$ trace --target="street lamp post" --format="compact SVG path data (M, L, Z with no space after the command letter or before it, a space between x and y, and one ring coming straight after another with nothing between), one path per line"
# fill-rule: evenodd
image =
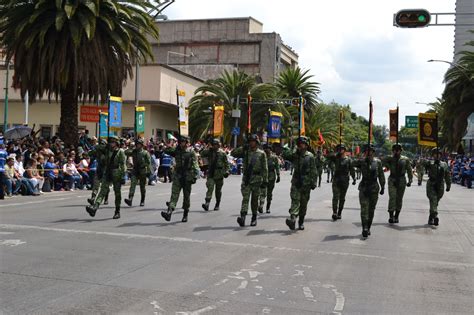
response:
M10 63L8 62L5 63L6 69L6 75L5 86L4 91L5 89L4 108L4 118L3 131L4 133L7 129L8 119L8 115L9 89L9 73Z
M451 65L452 67L459 68L461 71L466 77L469 81L471 79L468 74L467 72L469 71L467 68L460 64L455 62L452 62L444 60L430 59L431 60L426 61L431 63L434 62L445 63Z
M175 55L185 57L192 58L197 56L192 52L189 54L180 53L178 52L168 51L167 54L167 65L169 65L170 57L170 55Z

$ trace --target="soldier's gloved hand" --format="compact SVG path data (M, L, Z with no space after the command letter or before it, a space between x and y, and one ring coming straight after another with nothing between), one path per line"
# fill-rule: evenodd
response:
M446 187L446 192L449 192L450 191L450 187L448 187L450 186Z
M224 175L224 178L228 178L229 177L229 173L227 171Z
M191 182L193 184L195 184L197 181L196 177L195 179L194 177Z
M278 176L276 180L276 183L279 183L280 181L280 176Z
M356 185L356 180L354 179L352 183L352 185Z
M408 187L411 187L411 182L409 182L405 185Z
M380 191L380 195L384 195L384 187L382 187L382 189Z

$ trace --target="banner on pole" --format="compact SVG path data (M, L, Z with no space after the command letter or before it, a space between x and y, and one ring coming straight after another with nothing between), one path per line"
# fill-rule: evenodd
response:
M326 143L324 138L322 134L320 129L318 129L318 137L317 146L322 146Z
M249 91L247 99L248 110L247 108L247 130L248 134L251 134L251 122L252 104L252 98Z
M215 137L219 137L223 135L224 131L224 106L214 106L213 131L213 136Z
M188 121L189 119L188 114L188 110L186 102L186 95L185 91L181 90L177 90L177 94L179 111L179 120L180 134L184 136L188 136L189 134L189 128Z
M279 142L279 140L281 136L281 131L282 119L283 115L281 112L271 111L270 111L268 127L267 128L269 143L272 138L271 142ZM274 141L277 140L278 138L278 141Z
M121 129L122 127L122 98L118 97L111 96L109 102L109 109L110 119L109 117L110 129L112 131L117 131Z
M144 135L145 131L145 107L137 107L136 106L135 111L136 131L137 135Z
M99 136L101 138L106 138L108 137L107 130L108 114L104 112L100 112L99 115L99 131L100 129Z
M92 106L84 105L80 107L80 121L83 122L87 122L98 123L99 121L99 112L107 112L108 108L105 106Z
M389 114L390 130L390 140L395 141L397 140L398 128L398 123L399 125L398 118L398 110L396 109L394 110L389 110Z
M437 113L420 113L418 116L418 144L420 145L436 147L438 142L438 128Z

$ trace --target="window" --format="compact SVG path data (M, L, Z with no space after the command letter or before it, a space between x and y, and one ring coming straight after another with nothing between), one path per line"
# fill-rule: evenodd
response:
M47 126L41 125L40 130L40 137L47 139L49 139L53 136L52 133L52 126L50 125Z

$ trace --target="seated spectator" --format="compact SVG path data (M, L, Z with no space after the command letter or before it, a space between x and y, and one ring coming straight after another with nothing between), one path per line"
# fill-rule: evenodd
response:
M23 166L23 159L22 155L17 155L14 163L15 173L15 177L21 184L21 188L23 191L22 193L25 195L30 195L37 196L41 194L39 192L35 190L35 188L31 182L24 176L26 172Z
M38 169L38 163L36 159L30 159L29 164L28 162L27 167L25 170L25 175L24 175L32 185L34 187L34 191L37 192L42 193L42 189L44 182L44 177L40 176Z
M81 186L86 188L89 189L92 185L90 173L89 174L90 170L89 168L91 163L90 158L88 154L84 153L81 160L78 165L77 169L82 178L82 181Z
M51 188L51 189L55 189L56 185L55 186L55 182L58 177L58 173L57 166L54 162L54 156L50 156L44 165L44 175L45 181L48 181Z
M67 186L65 188L69 191L73 191L75 187L81 189L82 189L81 183L82 179L82 178L77 169L72 156L70 156L67 161L67 162L63 167L63 172L64 180Z
M21 187L21 183L15 176L15 170L14 166L15 160L14 156L11 155L7 158L7 162L5 166L5 176L6 196L11 198L13 194L17 194L19 190Z

